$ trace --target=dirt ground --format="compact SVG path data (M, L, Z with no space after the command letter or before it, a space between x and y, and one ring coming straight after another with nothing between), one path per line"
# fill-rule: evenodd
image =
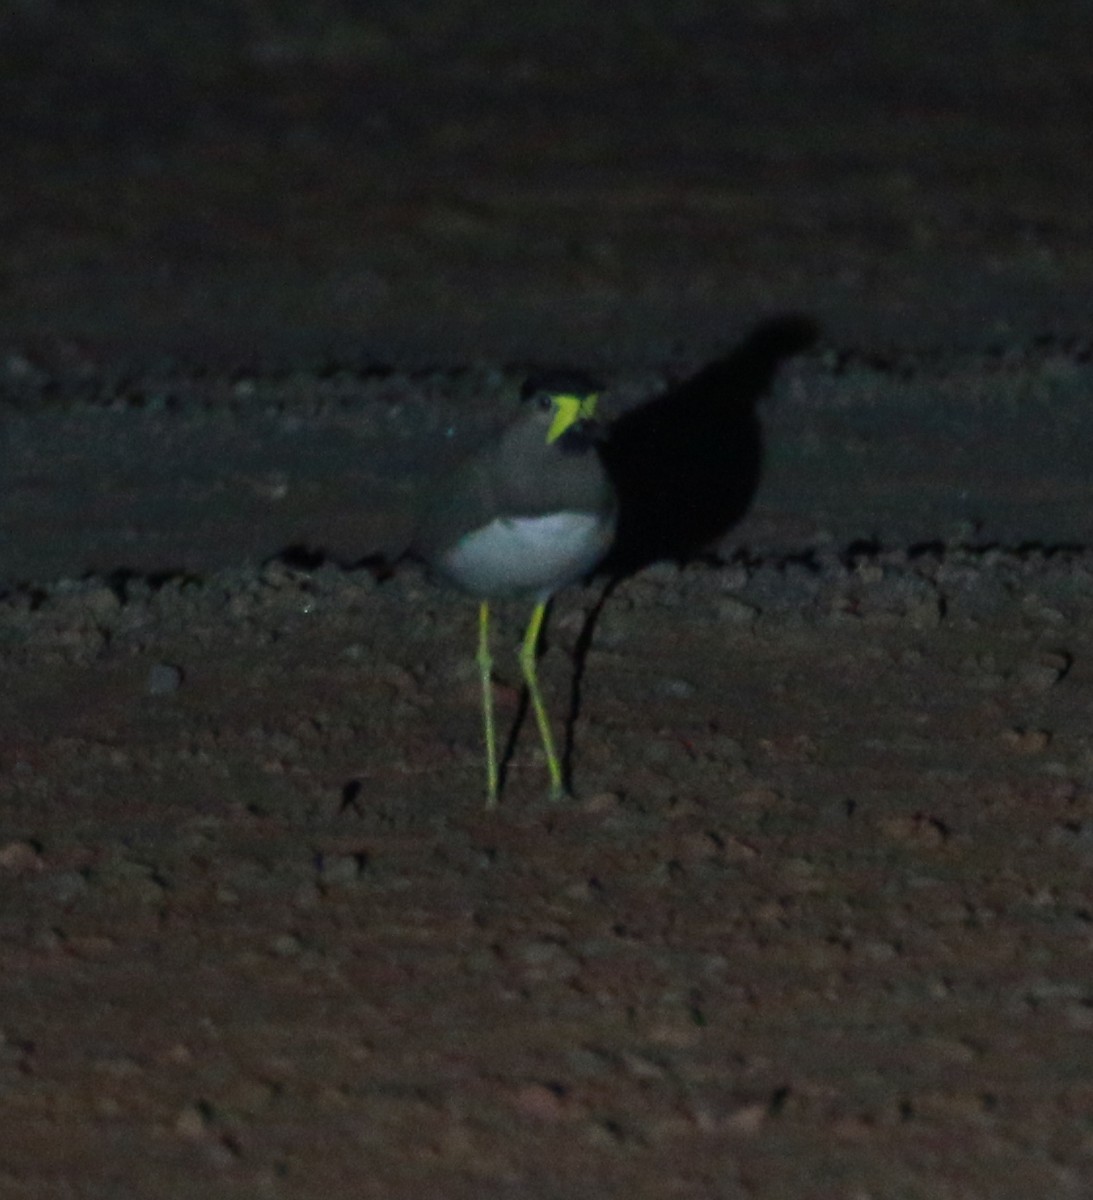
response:
M1088 122L1090 21L1083 4L793 2L520 8L483 3L139 6L26 0L0 17L0 880L0 1199L717 1197L800 1200L1082 1200L1093 1193L1093 162ZM504 604L495 629L496 705L509 745L501 806L485 810L473 604L401 559L421 481L505 420L524 368L565 361L601 371L622 523L607 571L556 598L540 669L575 793L553 804L514 653L527 612Z
M2 609L5 832L0 852L5 1196L615 1195L1086 1196L1093 1156L1093 914L1090 909L1093 555L954 551L650 568L617 586L587 628L603 589L574 590L559 601L542 670L557 715L568 711L577 643L586 643L570 740L576 799L550 806L532 729L521 730L499 811L484 811L472 607L408 572L378 583L369 571L284 568L111 588L96 580L10 596ZM497 699L506 722L517 715L516 671L501 665ZM523 613L505 613L514 646Z

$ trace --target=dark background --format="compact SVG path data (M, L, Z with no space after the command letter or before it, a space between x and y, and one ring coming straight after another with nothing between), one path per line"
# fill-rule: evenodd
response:
M1053 546L1092 543L1093 123L1092 15L1082 1L958 3L826 1L662 4L318 3L139 4L22 2L0 15L0 381L9 416L0 435L0 544L7 578L38 579L90 570L196 570L262 560L293 545L352 561L403 546L413 491L440 454L470 443L501 418L525 366L564 363L594 369L609 382L608 417L700 377L727 379L726 402L760 405L767 470L748 519L722 548L797 552L864 539L895 546L941 541ZM778 351L768 364L739 356L772 323L818 330L807 356Z
M0 327L9 344L106 356L180 352L187 362L361 362L436 364L571 357L617 366L713 355L764 317L801 310L818 319L837 346L990 347L1041 334L1087 337L1093 273L1093 86L1088 51L1093 22L1084 0L889 0L842 0L518 5L430 0L418 4L260 1L180 4L22 0L0 12L0 154L3 160Z

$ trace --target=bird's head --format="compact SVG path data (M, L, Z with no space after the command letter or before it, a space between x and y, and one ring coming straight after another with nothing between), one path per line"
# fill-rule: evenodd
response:
M543 374L529 378L521 390L521 400L542 412L546 429L546 444L555 444L569 431L577 432L594 419L596 406L602 386L583 373L566 371Z

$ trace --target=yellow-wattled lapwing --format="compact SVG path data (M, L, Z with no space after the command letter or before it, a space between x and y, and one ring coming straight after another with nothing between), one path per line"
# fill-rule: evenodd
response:
M616 497L599 458L594 413L600 387L579 373L558 372L528 380L521 393L524 410L498 437L484 445L428 491L413 542L413 551L455 585L480 599L477 663L481 678L487 763L487 808L497 804L499 775L491 680L492 661L489 644L489 601L525 597L535 603L519 653L519 662L545 751L553 798L565 793L565 781L537 680L536 660L540 633L549 599L559 590L590 572L608 551L615 529Z

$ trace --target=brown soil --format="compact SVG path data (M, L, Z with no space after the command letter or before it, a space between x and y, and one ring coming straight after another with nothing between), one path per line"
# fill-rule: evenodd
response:
M956 552L651 568L612 590L571 591L558 603L542 671L557 717L566 713L579 643L579 707L568 706L575 799L552 807L531 728L517 741L500 810L484 811L472 606L405 573L380 584L366 571L268 569L113 590L94 580L9 597L3 611L5 816L0 865L5 969L1 983L5 1195L474 1196L673 1195L1084 1196L1093 1159L1089 872L1093 803L1092 557ZM497 697L506 721L516 716L515 670L501 669Z

